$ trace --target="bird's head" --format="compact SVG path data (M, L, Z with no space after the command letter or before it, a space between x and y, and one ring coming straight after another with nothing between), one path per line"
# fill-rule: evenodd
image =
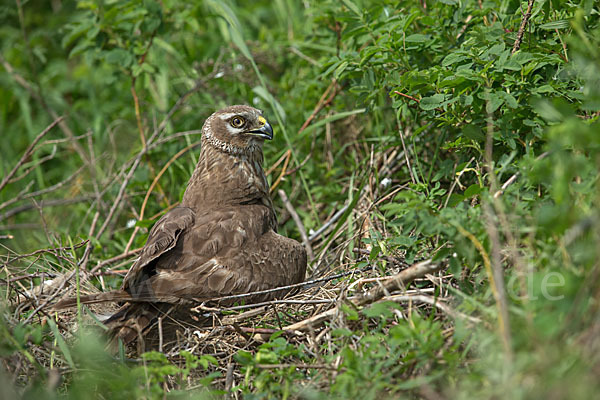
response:
M262 115L261 111L255 108L244 105L233 105L225 108L214 113L205 121L202 132L204 143L224 152L232 154L244 154L261 148L265 139L271 140L273 137L273 131L271 126Z

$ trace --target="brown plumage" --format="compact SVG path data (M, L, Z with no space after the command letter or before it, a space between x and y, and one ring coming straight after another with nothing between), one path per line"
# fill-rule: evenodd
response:
M304 279L306 267L306 251L298 242L276 233L276 216L269 194L269 186L262 167L263 161L262 147L264 140L272 138L272 128L257 109L237 104L216 112L207 119L202 129L202 145L199 160L186 189L180 206L166 213L153 227L139 258L128 271L121 290L83 297L79 300L84 304L112 301L127 303L106 322L116 336L121 338L127 343L144 334L160 312L173 307L183 310L182 304L268 289L300 282ZM245 302L264 301L284 293L274 292L245 298ZM75 299L67 299L54 306L60 308L75 305Z

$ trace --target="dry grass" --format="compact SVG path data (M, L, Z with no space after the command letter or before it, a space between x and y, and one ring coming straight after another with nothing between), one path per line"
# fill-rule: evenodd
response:
M370 246L349 250L349 242L362 243L376 230L383 239L387 236L382 223L373 217L373 207L383 200L376 198L377 188L367 185L360 194L361 198L349 215L359 228L348 238L346 221L330 241L325 240L336 224L335 220L324 221L324 235L311 237L310 244L317 256L311 266L312 277L284 298L265 303L220 308L208 302L191 307L192 318L185 322L172 319L169 315L163 316L153 329L156 335L152 347L162 352L176 365L184 362L180 351L185 350L197 355L211 355L217 359L219 365L197 375L217 370L222 375L213 382L219 389L233 388L245 378L233 355L242 350L253 352L273 334L283 334L288 342L297 346L303 345L312 358L310 364L292 360L286 364L263 365L259 368L278 368L317 369L323 374L336 375L338 366L326 362L327 349L333 348L331 332L337 328L352 329L369 320L362 313L360 321L349 321L344 306L358 310L378 301L394 301L404 305L396 313L397 320L408 318L418 308L426 309L445 321L447 338L453 328L453 318L459 317L476 324L480 321L453 310L446 287L451 277L441 272L442 266L425 261L408 267L400 254L381 255L369 261ZM2 266L8 277L4 284L9 305L4 314L10 326L31 322L45 325L50 317L57 325L60 332L68 341L76 338L78 316L75 310L52 312L50 306L61 298L75 296L77 291L75 273L81 260L74 258L75 249L87 247L86 241L74 245L50 248L23 255L11 254ZM69 371L68 364L62 357L56 342L29 346L30 360L22 351L3 361L17 382L25 383L38 365L43 368L58 367L62 375ZM96 293L104 284L103 278L107 275L124 273L136 251L99 262L95 268L80 273L80 294ZM92 314L107 315L117 309L116 305L105 304L89 307ZM139 349L131 347L127 355L132 362L140 362ZM179 328L176 335L163 335L169 322L174 322ZM81 321L87 325L97 325L83 308ZM37 274L28 273L32 264L43 266ZM395 154L382 154L384 160L399 159ZM176 387L179 381L172 376L167 387ZM194 386L194 375L188 378L188 386ZM406 288L413 279L417 284Z

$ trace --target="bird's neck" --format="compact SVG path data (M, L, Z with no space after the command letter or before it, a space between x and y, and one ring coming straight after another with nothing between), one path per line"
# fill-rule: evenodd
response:
M263 161L262 149L259 147L243 153L233 153L224 151L207 143L203 143L198 163L191 177L181 203L182 205L198 210L244 204L263 204L272 208L269 192L269 186L262 167Z

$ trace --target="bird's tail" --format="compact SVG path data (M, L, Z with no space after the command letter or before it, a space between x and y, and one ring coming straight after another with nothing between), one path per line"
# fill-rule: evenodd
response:
M119 310L105 321L103 323L109 329L108 334L111 339L110 347L116 350L121 340L124 346L128 346L137 343L138 355L145 351L146 345L145 340L147 331L157 319L161 311L156 305L148 303L127 303Z
M101 322L108 328L108 336L111 340L109 347L114 350L118 349L119 339L125 346L129 346L137 342L138 352L143 352L145 347L144 340L146 332L157 318L161 311L161 306L146 302L141 298L133 298L130 293L122 290L116 290L110 292L81 296L79 298L79 304L95 304L109 302L125 303L118 311ZM68 298L60 301L52 306L53 311L77 306L78 302L78 298Z
M79 304L93 304L107 302L122 302L133 301L132 296L128 292L121 290L118 290L109 292L82 296L79 297ZM53 305L52 310L59 310L63 309L77 306L78 302L78 298L68 298L60 301Z

